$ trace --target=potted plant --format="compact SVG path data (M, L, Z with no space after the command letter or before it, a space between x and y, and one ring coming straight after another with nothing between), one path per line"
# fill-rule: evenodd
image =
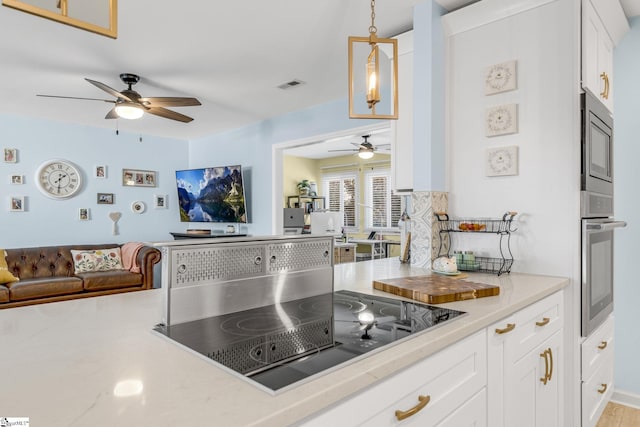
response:
M306 179L304 179L298 183L297 186L300 195L307 195L309 194L310 186L310 181Z

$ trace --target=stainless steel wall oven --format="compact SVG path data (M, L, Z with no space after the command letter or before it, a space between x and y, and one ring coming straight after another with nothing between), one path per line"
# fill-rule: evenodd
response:
M613 217L614 200L613 191L614 180L613 169L613 119L602 103L590 94L586 93L581 95L582 119L581 205L581 292L582 310L581 333L585 338L602 323L613 310L614 279L613 274L614 252L614 229L627 226L625 221L616 221Z

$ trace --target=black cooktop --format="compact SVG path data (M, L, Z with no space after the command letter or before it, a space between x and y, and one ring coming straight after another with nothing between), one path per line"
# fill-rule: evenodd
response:
M348 291L338 291L330 294L326 294L165 327L160 325L154 329L175 341L235 371L273 391L277 391L326 370L356 359L365 354L377 350L416 333L447 321L466 313L449 309Z

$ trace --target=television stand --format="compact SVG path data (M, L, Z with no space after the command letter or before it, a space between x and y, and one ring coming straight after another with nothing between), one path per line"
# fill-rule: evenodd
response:
M248 235L245 233L227 233L221 230L211 230L210 233L190 232L170 232L174 239L174 240L178 240L196 238L215 238L238 237L245 237Z

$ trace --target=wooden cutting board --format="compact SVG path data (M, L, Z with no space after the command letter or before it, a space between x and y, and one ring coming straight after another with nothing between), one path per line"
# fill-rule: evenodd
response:
M480 283L445 276L433 275L415 276L389 279L373 280L373 288L379 290L429 304L437 304L456 301L499 295L500 291L499 286Z

